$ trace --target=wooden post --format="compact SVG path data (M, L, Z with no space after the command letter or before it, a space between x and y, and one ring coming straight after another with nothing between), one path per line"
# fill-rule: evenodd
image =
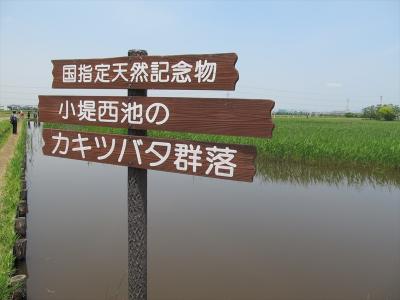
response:
M128 242L129 246L128 253L128 290L129 300L147 300L147 170L128 167ZM133 89L128 89L128 96L147 96L147 90ZM128 56L147 56L146 50L128 50ZM146 136L148 131L142 130L128 129L128 134L133 135Z

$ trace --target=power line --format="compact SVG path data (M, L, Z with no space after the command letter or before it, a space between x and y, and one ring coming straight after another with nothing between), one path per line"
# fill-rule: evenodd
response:
M14 85L4 84L0 84L0 86L11 87L19 88L23 88L40 89L44 89L42 88L50 89L53 87L49 86L28 86Z
M339 96L329 94L329 93L314 92L308 91L290 90L284 89L266 88L248 85L243 85L239 83L238 86L241 88L250 89L263 90L267 91L283 93L302 94L309 94L319 96L336 98ZM39 89L50 89L53 87L49 86L30 86L20 85L4 84L0 84L0 86L15 88ZM374 98L377 96L375 95L362 95L364 96L357 95L353 95L353 97L362 98ZM392 98L397 98L395 97L389 97Z
M265 94L261 93L253 92L235 91L234 94L238 93L239 94L244 94L242 95L251 94L256 95L263 98L272 98L276 100L282 101L286 99L293 100L299 100L299 102L295 104L314 103L318 103L318 105L327 105L322 103L325 101L326 103L327 101L332 102L332 99L327 99L321 98L315 99L307 97L307 98L300 97L290 96L277 96L277 97L269 95L270 96L265 97ZM333 105L331 106L338 105L341 101L339 96L337 97L336 98L337 102L329 105ZM365 103L368 101L362 101Z
M320 95L326 97L338 97L334 95L332 95L328 92L324 93L312 91L305 91L281 89L267 88L255 86L247 85L243 85L239 83L238 82L238 86L241 87L248 89L255 89L276 92L290 93L299 94L307 94ZM353 95L353 97L361 98L372 97L376 97L376 95ZM394 98L396 97L392 97L390 98Z
M0 94L6 94L21 95L30 95L37 96L37 93L33 92L16 92L10 91L12 92L6 91L0 91Z

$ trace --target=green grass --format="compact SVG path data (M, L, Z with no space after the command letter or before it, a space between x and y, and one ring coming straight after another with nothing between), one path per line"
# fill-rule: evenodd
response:
M238 137L183 133L156 131L150 131L149 135L155 137L186 139L201 141L256 145L258 152L269 159L293 161L311 163L327 163L368 166L400 169L400 121L387 122L383 121L367 120L356 118L331 118L327 117L321 118L316 117L310 118L299 117L293 118L274 118L275 127L272 139ZM127 129L120 129L74 126L69 125L51 124L51 127L68 129L125 134Z
M43 128L53 128L57 129L70 130L88 132L102 133L111 134L127 134L128 130L127 129L119 128L104 127L94 126L84 126L76 125L53 123L45 123Z
M26 129L26 124L24 123L21 130L21 134L18 141L15 152L8 165L5 176L5 181L2 189L0 192L0 299L9 299L10 293L12 292L8 284L11 273L12 274L14 265L13 246L17 238L17 237L14 231L14 225L17 206L20 200L20 196L21 184L20 180L21 174L21 168L25 151Z
M8 110L0 110L0 117L5 117L10 116L10 111Z
M351 164L380 166L400 169L400 122L389 122L359 119L339 118L274 118L276 126L271 140L256 138L234 137L223 137L192 134L181 134L160 132L152 133L153 136L164 137L188 138L196 140L215 141L230 143L248 144L255 145L259 153L271 159L288 160L306 162L333 162L337 164Z
M11 132L11 128L12 128L10 123L9 120L0 120L0 149L9 136Z

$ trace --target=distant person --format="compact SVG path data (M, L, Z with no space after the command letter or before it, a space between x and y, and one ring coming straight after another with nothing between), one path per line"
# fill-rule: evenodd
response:
M13 113L10 117L10 123L12 124L13 128L13 134L17 134L17 125L18 119L16 113L16 111L13 111Z
M37 116L37 111L33 111L34 126L35 127L36 127L38 123L37 120L38 114Z
M30 111L28 111L27 114L27 118L30 119Z

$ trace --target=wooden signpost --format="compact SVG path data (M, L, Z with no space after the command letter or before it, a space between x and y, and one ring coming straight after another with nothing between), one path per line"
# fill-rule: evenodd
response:
M86 88L95 89L99 88L114 89L168 89L191 90L234 90L239 77L235 64L238 56L234 53L226 53L224 54L198 55L156 56L139 55L113 58L93 59L53 60L53 88Z
M153 138L142 136L133 136L104 134L48 129L44 129L42 135L45 142L43 149L45 155L55 156L73 159L132 167L142 169L148 169L202 176L251 182L255 173L254 162L256 155L255 147L243 145L232 145L216 143L206 143L200 142Z
M143 169L128 167L127 193L128 199L128 295L129 299L147 299L147 169ZM128 96L147 97L147 89L128 89ZM147 56L146 50L128 50L128 56L133 57L140 57ZM147 136L147 130L134 129L130 128L127 133L132 136Z
M275 102L271 100L239 99L217 99L162 97L147 97L147 89L206 90L234 90L239 77L235 64L238 56L233 53L204 55L148 56L145 50L131 50L126 57L95 59L53 60L53 88L128 89L128 97L106 96L39 96L39 121L43 122L102 126L128 129L128 135L105 134L51 129L43 129L43 151L45 155L124 166L128 166L128 226L129 256L128 273L129 299L147 299L147 169L224 179L252 182L255 173L256 150L254 146L155 138L147 137L147 130L159 130L211 134L271 138L274 125L270 116Z
M160 130L197 133L261 137L271 137L273 128L271 112L275 102L268 100L232 99L173 98L165 97L149 97L137 96L133 97L101 96L39 96L40 121L44 122L99 126L122 128L131 128L149 130Z

